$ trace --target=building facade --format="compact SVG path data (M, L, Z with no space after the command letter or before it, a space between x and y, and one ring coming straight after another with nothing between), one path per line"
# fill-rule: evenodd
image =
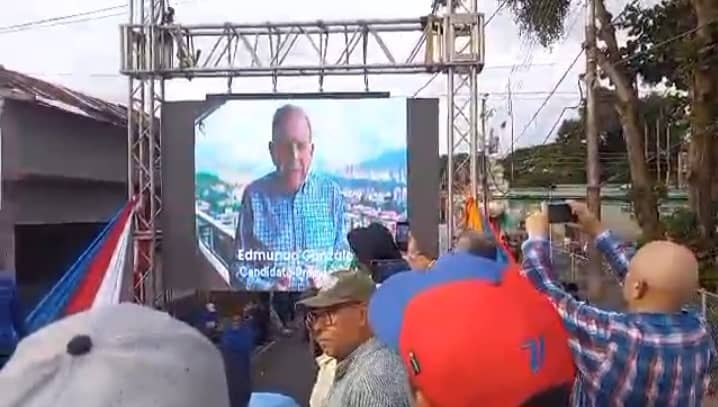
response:
M0 65L0 149L1 155L0 176L2 180L0 192L0 268L15 272L19 284L29 297L36 298L49 288L83 251L111 217L127 201L127 144L126 111L124 107L106 102L15 72L3 69Z

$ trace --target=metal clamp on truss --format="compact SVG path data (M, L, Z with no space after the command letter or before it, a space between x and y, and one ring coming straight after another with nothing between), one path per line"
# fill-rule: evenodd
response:
M483 14L475 13L469 14L450 14L444 17L444 27L447 56L447 64L451 65L470 66L476 66L480 72L484 64L484 18Z

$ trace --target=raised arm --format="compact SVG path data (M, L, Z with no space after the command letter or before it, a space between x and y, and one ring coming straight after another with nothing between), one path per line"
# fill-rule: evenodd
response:
M550 242L541 235L529 237L522 245L523 256L522 271L538 290L548 296L555 306L567 329L575 336L588 337L602 341L607 341L609 336L608 327L610 323L610 314L599 309L577 300L572 295L561 288L551 276L553 272L549 254L550 250Z
M615 276L622 282L628 270L628 265L635 252L635 248L631 245L623 241L616 235L605 227L600 221L588 208L584 203L571 201L569 204L583 231L590 236L595 238L595 243L599 251L603 254Z
M612 232L606 229L598 234L595 240L595 244L610 266L611 270L622 283L628 271L628 266L631 259L635 253L635 247L632 245L622 240Z

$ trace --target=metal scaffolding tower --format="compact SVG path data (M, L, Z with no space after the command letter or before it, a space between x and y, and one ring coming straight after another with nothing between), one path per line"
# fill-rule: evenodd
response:
M470 195L476 198L477 188L478 111L479 101L477 77L484 65L484 16L478 12L477 0L446 0L438 13L414 19L333 21L251 24L216 24L182 25L174 22L174 12L165 0L129 0L129 23L121 26L121 72L129 77L128 157L129 196L137 200L137 209L133 225L135 298L137 302L150 303L160 300L164 292L155 253L162 234L159 226L162 198L160 181L161 157L160 143L162 139L159 112L164 99L165 79L227 78L227 90L231 93L234 79L268 77L272 79L272 92L276 92L279 77L311 76L317 78L319 91L325 91L324 78L331 76L364 76L364 90L369 91L369 75L436 73L447 74L447 178L442 183L447 186L447 225L449 240L454 238L454 199L464 187L456 176L468 167L471 186ZM388 39L399 34L403 41L394 44ZM407 50L406 43L409 38L414 38L414 46Z

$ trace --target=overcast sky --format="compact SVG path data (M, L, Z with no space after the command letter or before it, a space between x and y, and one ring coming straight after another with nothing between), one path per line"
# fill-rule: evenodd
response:
M6 68L20 71L111 101L127 104L127 80L119 74L119 24L127 20L122 0L25 0L4 8L0 14L0 61ZM517 144L524 145L542 142L564 107L578 104L577 78L584 66L583 60L579 61L531 127L524 129L549 92L579 52L583 35L584 12L582 4L574 0L566 25L567 36L548 51L521 39L509 11L500 12L486 28L486 67L479 77L480 92L489 92L488 107L496 111L489 125L496 128L503 152L509 148L509 131L500 132L499 126L507 117L506 83L511 79ZM270 21L359 19L414 18L429 13L430 0L303 0L238 1L234 0L173 0L177 23L263 22ZM391 91L393 95L411 96L426 83L430 75L371 77L370 90ZM168 99L196 98L206 92L223 92L226 88L225 81L194 80L191 84L183 80L177 80L168 87ZM1 28L27 22L85 12L115 6L119 7L81 19L86 21L25 29L5 29ZM317 91L317 78L279 79L279 91ZM362 78L327 81L325 91L353 89L360 92L364 88ZM243 91L271 91L270 81L245 79L234 84ZM444 97L446 93L444 77L440 76L418 95L425 97ZM481 11L489 16L497 9L498 2L494 0L480 2ZM413 46L413 37L405 43L407 49ZM442 151L446 150L445 141L441 140ZM441 125L442 140L446 125Z

